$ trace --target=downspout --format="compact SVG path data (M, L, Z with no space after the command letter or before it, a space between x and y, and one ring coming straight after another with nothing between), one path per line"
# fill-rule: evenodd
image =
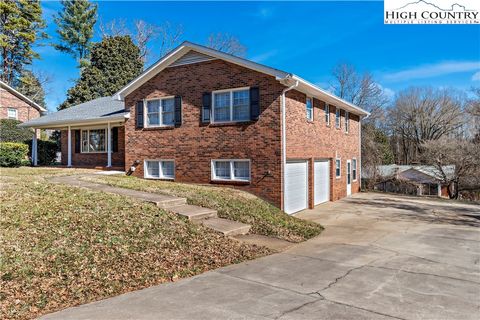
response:
M299 81L297 80L294 85L286 88L282 91L281 100L281 113L282 119L281 123L282 129L282 182L282 211L285 206L285 192L286 170L286 149L287 151L286 144L286 95L285 97L286 92L298 87Z

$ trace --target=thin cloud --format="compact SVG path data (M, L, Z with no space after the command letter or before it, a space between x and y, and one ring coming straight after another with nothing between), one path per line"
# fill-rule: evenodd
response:
M473 75L471 79L473 81L480 81L480 71L479 71L474 74Z
M475 71L480 69L480 61L451 61L449 62L442 62L434 64L426 65L419 66L384 75L385 80L394 82L397 81L403 81L415 79L420 79L429 78L447 75L451 74L471 71Z
M250 60L255 61L253 62L261 63L266 61L270 58L274 56L278 53L278 50L271 50L264 53L259 54L250 58Z

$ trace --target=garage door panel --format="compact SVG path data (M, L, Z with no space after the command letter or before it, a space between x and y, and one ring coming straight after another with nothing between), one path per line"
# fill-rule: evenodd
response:
M308 166L306 161L299 162L287 162L286 169L285 194L285 212L290 214L307 208L308 204Z
M329 201L330 196L330 166L329 161L316 161L314 164L314 203L315 205Z

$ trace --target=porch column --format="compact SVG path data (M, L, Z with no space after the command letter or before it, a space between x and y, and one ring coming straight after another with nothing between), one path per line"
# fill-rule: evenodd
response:
M32 141L32 164L33 166L37 166L38 162L38 145L37 141L38 129L34 129L34 133Z
M112 148L111 135L111 127L110 122L108 122L107 127L107 167L111 167L112 166L111 161Z
M72 154L71 137L71 128L72 127L68 126L68 142L67 159L67 166L70 167L72 166Z

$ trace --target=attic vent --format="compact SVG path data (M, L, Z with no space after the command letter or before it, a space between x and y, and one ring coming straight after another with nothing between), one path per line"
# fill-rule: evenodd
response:
M180 58L171 64L170 63L169 67L173 67L182 65L195 63L207 61L215 59L216 58L194 51L189 51L184 55Z

